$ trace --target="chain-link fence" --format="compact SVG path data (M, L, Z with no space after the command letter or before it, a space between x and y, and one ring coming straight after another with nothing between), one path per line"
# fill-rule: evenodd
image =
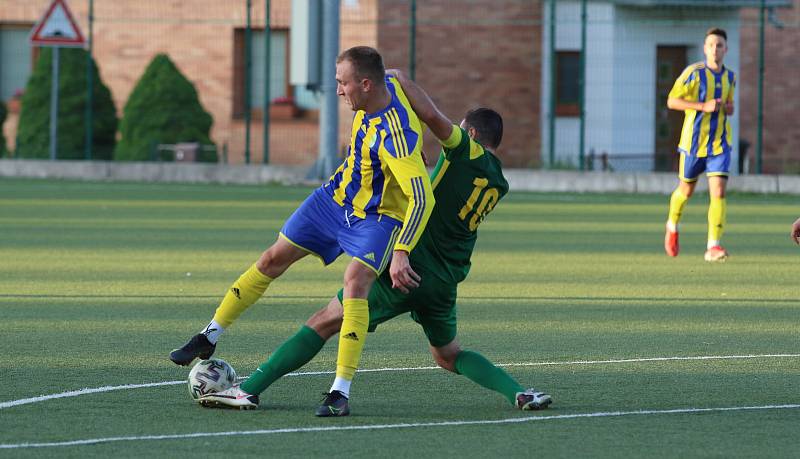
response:
M791 2L660 2L659 6L644 6L642 2L549 2L545 7L548 26L543 38L550 59L555 65L544 72L545 113L555 113L544 121L543 163L561 167L613 170L642 170L675 171L678 164L676 149L681 136L683 113L667 109L667 95L686 65L704 61L703 46L705 31L712 26L727 30L728 51L723 64L736 72L735 112L730 121L732 132L732 173L771 172L797 173L799 129L788 112L792 100L798 100L797 84L790 81L800 70L799 49L791 44L800 38L799 1L791 8ZM764 31L763 46L759 38ZM557 3L554 12L549 7Z
M800 129L790 110L800 101L800 48L800 1L712 1L450 0L341 0L341 48L364 44L380 49L387 67L402 68L419 82L455 123L469 109L480 105L495 108L505 117L505 133L499 153L507 166L627 171L675 170L683 113L666 109L666 97L679 74L689 64L703 60L702 46L705 30L713 26L727 30L729 50L724 64L737 73L735 116L731 117L734 172L800 173ZM254 0L165 2L158 0L70 0L69 5L83 31L93 37L91 51L121 119L140 78L156 55L163 52L195 87L201 106L212 116L211 143L197 148L214 149L220 162L311 165L317 156L319 95L311 89L290 83L291 1ZM0 0L0 98L10 107L3 131L11 155L15 155L21 96L40 52L28 45L27 35L51 0ZM185 160L195 158L186 138L151 142L147 158ZM349 113L343 105L340 109L340 149L349 137ZM118 141L126 135L122 122ZM180 121L180 109L171 114ZM763 56L759 41L763 30Z
M141 159L190 161L212 148L219 161L232 163L269 161L280 164L308 164L316 158L317 101L313 91L289 85L288 72L289 2L192 0L185 2L165 2L158 0L71 0L68 5L85 36L92 35L91 52L99 70L100 80L92 83L107 86L111 93L119 118L123 121L131 97L149 66L159 54L166 55L180 74L193 84L200 104L213 120L209 133L211 143L198 142L198 135L188 134L182 138L155 138L148 142ZM50 0L0 0L0 73L0 97L11 108L4 131L11 151L15 151L22 102L28 81L41 54L39 49L28 45L28 34L47 9ZM169 117L163 123L178 130L194 122L182 107L171 107L171 113L152 115ZM59 140L59 157L67 158L90 157L90 153L67 151ZM264 110L269 110L269 137L264 135ZM173 88L163 88L165 98L173 97ZM122 122L118 141L127 135ZM268 19L265 13L268 3L273 3ZM265 24L269 18L270 34L265 34ZM270 143L270 149L264 149L265 137ZM84 88L89 83L82 74ZM85 117L82 112L70 115ZM267 62L267 45L271 51Z

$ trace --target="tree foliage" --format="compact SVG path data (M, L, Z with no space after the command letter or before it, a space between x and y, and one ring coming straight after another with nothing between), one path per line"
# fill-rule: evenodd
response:
M62 48L59 52L58 112L57 121L57 159L85 159L87 86L87 51L79 48ZM22 97L15 157L26 158L49 158L50 130L50 118L53 48L42 48ZM92 159L111 159L114 148L118 121L110 90L101 80L97 66L92 58L91 71L93 76Z
M156 147L160 144L172 144L193 142L208 146L213 144L210 138L210 131L213 119L200 103L197 92L193 84L183 75L166 54L158 54L150 63L132 91L124 108L120 129L121 137L114 153L115 160L135 160L139 161L157 159ZM201 149L197 161L217 162L216 151L205 152ZM173 156L163 156L158 159L173 160Z

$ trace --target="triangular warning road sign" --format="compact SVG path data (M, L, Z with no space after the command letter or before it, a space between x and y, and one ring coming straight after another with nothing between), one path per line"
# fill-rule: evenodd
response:
M38 46L82 47L85 43L84 38L68 7L65 0L53 0L47 11L39 22L33 29L30 38L31 44Z

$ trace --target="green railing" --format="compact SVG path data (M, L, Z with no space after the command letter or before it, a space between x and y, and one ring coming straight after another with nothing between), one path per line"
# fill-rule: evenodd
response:
M457 122L468 108L487 104L505 115L506 130L499 154L509 166L577 169L668 170L676 168L675 152L683 117L665 109L665 99L675 75L687 64L702 59L701 47L705 29L718 25L729 30L731 49L725 62L737 72L737 107L733 120L736 163L731 167L738 173L800 173L800 139L791 135L791 108L800 102L800 94L788 90L787 75L800 75L800 52L776 54L777 44L800 38L800 15L784 1L733 2L743 7L688 6L694 2L669 2L681 6L636 6L636 2L529 0L396 0L377 3L341 1L342 45L369 44L381 50L387 67L401 67L430 92L445 113ZM93 141L97 84L105 84L111 92L120 119L133 86L154 54L165 51L196 89L201 104L213 118L211 135L220 159L236 163L311 164L317 157L317 96L313 89L289 84L290 2L200 0L179 4L142 0L121 9L115 0L69 0L69 4L89 43L85 82L83 159L97 158ZM20 1L0 0L0 69L22 68L29 73L38 52L20 48L14 30L23 31L39 19L38 8L19 8ZM25 86L0 70L0 97L10 108L8 119L15 119L13 95ZM5 140L14 156L15 130L7 126ZM348 119L340 120L340 148L346 144ZM98 66L101 82L92 79L92 56ZM164 139L163 145L175 144L181 139ZM182 114L172 114L178 123Z

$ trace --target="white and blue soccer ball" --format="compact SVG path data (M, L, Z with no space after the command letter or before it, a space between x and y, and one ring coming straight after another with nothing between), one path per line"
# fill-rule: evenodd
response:
M188 379L188 388L192 399L197 400L201 397L208 394L223 391L233 386L236 380L236 372L228 363L221 359L211 358L212 359L203 360L194 365L189 374Z

